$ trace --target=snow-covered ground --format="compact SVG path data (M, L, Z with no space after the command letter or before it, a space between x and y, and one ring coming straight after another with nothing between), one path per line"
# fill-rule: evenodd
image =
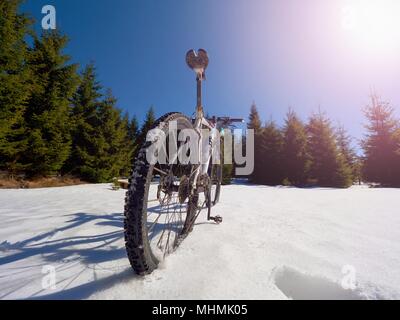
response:
M134 276L125 253L122 228L124 191L112 191L109 185L90 185L34 190L0 190L0 299L44 298L49 299L297 299L320 298L343 299L383 299L400 298L400 189L371 189L364 187L354 187L348 190L278 188L235 184L224 188L220 204L213 210L224 217L224 224L218 225L206 222L204 212L192 233L175 253L168 257L159 270L144 278ZM341 284L352 284L354 279L356 283L356 290L345 290ZM53 274L55 268L56 288L47 288Z

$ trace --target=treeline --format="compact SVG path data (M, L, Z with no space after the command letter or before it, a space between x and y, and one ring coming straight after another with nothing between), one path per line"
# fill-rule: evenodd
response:
M86 66L82 72L78 73L78 65L71 63L71 58L62 52L68 41L67 37L55 31L44 32L39 36L32 30L33 21L24 14L19 13L20 0L0 1L0 170L5 171L11 176L21 175L35 177L70 174L91 182L104 182L118 176L126 176L130 169L137 145L143 138L143 134L155 120L153 109L150 107L143 129L139 130L137 119L121 112L116 106L117 102L110 89L105 90L98 81L93 63Z
M0 1L0 170L12 176L42 177L57 175L72 175L90 182L106 182L115 177L128 175L137 147L143 143L147 132L155 121L154 111L150 107L144 123L140 129L137 119L121 112L111 91L103 88L97 79L95 67L93 63L78 71L79 67L63 51L68 41L67 37L55 31L44 32L39 36L33 30L33 20L18 11L21 0ZM251 109L248 127L255 130L255 170L250 179L257 184L277 185L347 187L360 180L386 186L400 186L400 127L392 106L373 95L370 105L365 108L366 132L364 139L360 142L364 155L358 157L351 145L352 140L343 127L335 128L327 116L321 111L312 114L306 122L302 121L293 110L289 110L282 128L272 121L263 124L254 104ZM224 166L224 183L229 183L232 166Z
M319 111L311 115L305 124L292 109L288 111L283 127L278 127L274 121L270 121L263 125L255 104L252 105L247 128L255 130L255 169L250 179L255 183L270 185L315 186L347 188L354 183L364 181L381 185L396 187L400 186L400 131L399 120L395 118L393 108L373 94L370 104L364 110L366 118L366 134L360 144L364 152L364 156L358 156L352 146L352 139L348 134L343 126L335 128L325 113Z

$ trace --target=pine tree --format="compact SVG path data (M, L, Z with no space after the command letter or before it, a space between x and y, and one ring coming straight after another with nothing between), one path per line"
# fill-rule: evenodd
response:
M102 93L102 86L97 80L96 70L94 64L89 64L82 73L80 86L78 88L74 97L71 112L71 118L73 122L72 130L73 144L72 152L65 168L69 172L73 173L90 182L106 182L110 181L115 177L126 176L130 170L133 147L130 137L129 119L128 115L122 116L121 112L116 106L117 101L109 89L105 96Z
M25 169L21 159L26 150L28 144L26 138L25 131L24 115L31 90L30 85L31 75L26 63L28 46L25 39L30 31L31 22L26 15L17 12L22 1L18 0L9 0L5 1L0 1L0 169L6 169L11 175Z
M332 185L332 187L343 188L348 188L353 185L354 181L354 173L353 168L350 167L346 161L345 157L339 153L337 156L336 163L336 169L334 179Z
M121 111L116 108L116 100L109 90L105 97L99 101L99 93L95 90L99 87L95 78L88 75L93 75L94 69L89 66L84 73L84 79L91 79L90 82L94 91L89 90L85 92L90 96L96 98L87 104L93 106L92 111L81 118L78 118L79 122L77 128L82 128L79 143L76 147L76 152L73 161L77 161L77 166L74 171L82 178L87 181L96 183L109 182L114 178L125 174L130 168L130 158L132 150L130 145L126 143L128 139L128 129L126 120L121 115ZM87 83L83 86L90 88ZM79 89L78 92L84 92Z
M222 164L222 185L230 185L232 182L234 168L233 164Z
M336 138L338 149L340 154L344 159L346 163L347 166L351 169L352 173L352 179L355 180L358 175L357 158L357 156L354 150L351 145L352 141L352 139L344 127L345 126L339 125L337 129L336 130Z
M363 178L363 168L365 160L363 157L357 156L356 157L353 168L354 181L355 181L360 185L362 184Z
M77 65L69 63L70 57L61 53L68 41L66 36L62 36L58 32L44 32L41 38L35 37L33 47L29 55L29 65L34 75L32 94L29 100L29 107L25 115L25 119L29 133L29 145L25 159L30 175L41 175L45 176L59 172L70 154L71 143L69 117L70 102L78 84L78 78L76 73Z
M258 111L257 107L255 103L253 103L250 110L249 120L248 125L247 124L248 129L252 129L256 132L254 133L258 133L260 132L262 128L262 124Z
M117 101L110 90L109 90L101 104L99 105L98 116L100 126L97 128L96 141L97 153L94 159L94 166L90 170L86 172L89 176L91 181L100 182L106 182L110 181L115 177L119 177L123 173L130 169L130 160L131 147L126 144L128 133L128 129L127 124L121 116L121 111L115 107Z
M312 162L310 171L311 177L317 180L319 185L325 187L349 187L352 183L352 179L351 170L347 164L345 158L340 153L337 146L333 129L328 118L320 111L320 112L311 116L307 130L308 130L309 140L308 144L310 157Z
M400 185L400 127L395 130L395 131L393 135L393 138L395 146L394 165L393 168L394 172L394 176L392 185L395 186L399 187Z
M261 166L261 171L256 175L259 175L260 183L268 185L277 185L282 183L283 177L282 156L283 138L282 133L273 121L267 123L260 136L260 143L258 147L260 151L259 159Z
M131 146L131 150L132 150L130 159L130 163L133 164L134 159L134 155L135 155L139 147L138 143L140 131L139 130L139 126L138 121L136 116L134 116L130 121L128 125L128 137L129 141L128 141Z
M295 112L290 109L287 114L283 131L283 146L282 155L283 175L291 185L303 185L306 183L309 166L309 158L307 152L307 134L305 126L297 116Z
M365 115L369 123L366 125L367 133L362 143L365 155L364 175L367 181L389 186L394 185L400 185L399 175L398 177L400 158L398 152L397 132L399 125L398 121L394 119L393 109L388 103L383 101L378 96L374 95L371 98L371 104L365 108Z
M87 167L93 167L93 159L96 155L96 140L94 139L100 126L100 121L98 117L98 110L102 96L102 87L97 80L96 70L94 64L90 63L84 70L81 75L81 82L73 98L72 106L70 111L71 115L72 147L71 154L64 168L64 172L75 174L80 176L86 178Z
M126 164L120 173L120 176L126 177L130 175L132 169L133 161L133 157L137 147L136 142L137 144L138 130L138 123L135 115L131 120L127 111L122 119L123 125L127 131L126 136L126 140L124 146L127 150L120 156L124 158L123 160Z
M250 181L257 183L261 183L260 174L262 170L262 156L260 152L259 146L261 143L261 139L262 125L260 117L255 102L251 106L247 128L254 130L254 143L255 147L254 160L254 169L253 173L249 176Z
M148 131L152 128L156 120L155 115L154 108L152 105L147 112L145 120L143 125L141 129L141 135L145 137L146 136Z
M153 105L152 107L151 105L146 114L145 120L142 126L138 135L137 142L137 147L134 153L134 158L136 158L137 154L146 141L148 131L151 130L153 126L156 121L154 109Z
M225 159L225 148L229 146L227 146L227 142L230 140L232 145L230 147L232 151L233 145L233 136L232 139L226 139L226 137L224 133L224 131L223 130L220 139L220 150L221 158L222 180L222 185L230 185L232 182L233 177L234 173L234 163L228 163L233 161L232 160L228 161L228 159Z
M137 138L139 134L139 126L138 121L136 116L135 116L130 120L129 125L128 131L129 133L129 138L132 140L130 141L135 141Z

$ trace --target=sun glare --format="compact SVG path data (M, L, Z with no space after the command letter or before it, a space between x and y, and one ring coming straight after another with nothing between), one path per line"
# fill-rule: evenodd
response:
M351 36L353 41L371 49L388 50L396 50L400 49L400 0L350 0L342 9L342 28Z

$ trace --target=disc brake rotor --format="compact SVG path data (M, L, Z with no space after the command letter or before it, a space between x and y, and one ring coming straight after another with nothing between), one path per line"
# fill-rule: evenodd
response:
M157 189L157 199L159 200L160 204L160 205L164 205L168 204L171 200L173 192L174 181L174 177L171 171L167 176L164 176L160 178L160 182Z
M183 175L180 180L180 182L178 192L178 196L180 204L182 204L186 201L189 196L190 192L190 183L189 178L185 175Z

